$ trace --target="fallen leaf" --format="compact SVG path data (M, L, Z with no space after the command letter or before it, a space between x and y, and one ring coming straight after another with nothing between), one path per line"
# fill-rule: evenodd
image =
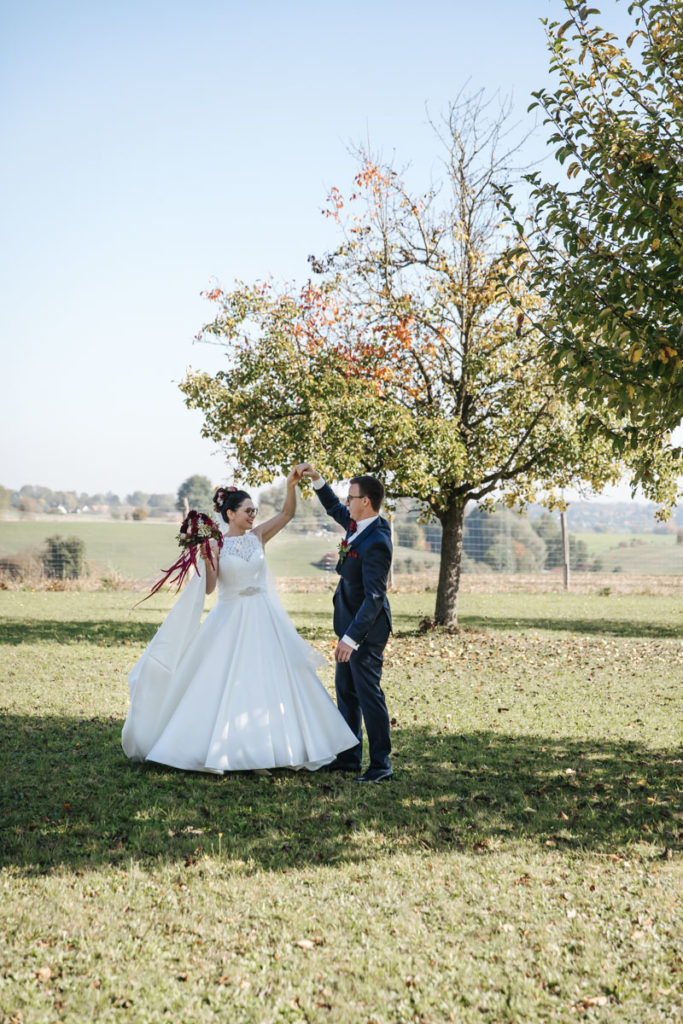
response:
M45 982L49 980L52 976L52 972L51 968L47 966L43 966L37 971L36 975L36 979L40 982Z
M609 997L602 995L600 996L587 997L581 1000L575 1005L574 1009L589 1008L595 1006L603 1006L607 1005L609 1001Z
M294 943L301 948L307 950L313 949L315 947L315 943L309 939L299 939Z

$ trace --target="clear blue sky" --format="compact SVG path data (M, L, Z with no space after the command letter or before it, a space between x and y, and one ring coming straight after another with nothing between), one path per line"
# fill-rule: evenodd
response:
M2 224L0 331L3 349L2 449L0 483L15 489L26 483L80 491L172 491L194 471L221 481L224 461L200 435L200 416L185 409L177 384L188 366L216 370L223 359L218 349L192 343L211 310L199 293L212 283L268 277L303 281L307 276L306 256L333 245L332 228L319 212L331 184L348 185L354 169L348 145L368 138L373 147L426 170L437 164L438 150L424 107L438 118L463 85L513 94L520 128L531 124L529 92L549 82L542 17L563 18L561 0L466 0L291 2L125 0L115 3L5 0L0 9L3 156L0 165ZM620 29L628 22L625 2L608 1L603 22ZM526 146L530 158L545 154L540 131Z

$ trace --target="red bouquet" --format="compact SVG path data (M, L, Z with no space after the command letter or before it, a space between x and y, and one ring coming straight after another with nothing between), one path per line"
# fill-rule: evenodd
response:
M217 523L204 513L191 510L183 521L177 538L183 553L163 575L146 597L156 594L167 582L177 585L177 591L181 588L192 566L199 573L197 560L199 548L203 550L213 568L214 562L210 541L215 540L218 544L219 551L223 544L223 536Z

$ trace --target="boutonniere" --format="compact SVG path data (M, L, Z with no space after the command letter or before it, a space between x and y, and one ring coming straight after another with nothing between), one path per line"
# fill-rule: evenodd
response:
M338 553L339 561L342 565L347 556L353 558L358 558L358 553L352 549L345 539L343 539L338 548Z

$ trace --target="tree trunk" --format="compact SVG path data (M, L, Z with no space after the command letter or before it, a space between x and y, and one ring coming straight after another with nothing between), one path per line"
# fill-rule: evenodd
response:
M457 607L461 568L462 555L463 525L466 501L458 501L442 516L442 539L440 568L435 611L435 624L453 628L457 627Z

